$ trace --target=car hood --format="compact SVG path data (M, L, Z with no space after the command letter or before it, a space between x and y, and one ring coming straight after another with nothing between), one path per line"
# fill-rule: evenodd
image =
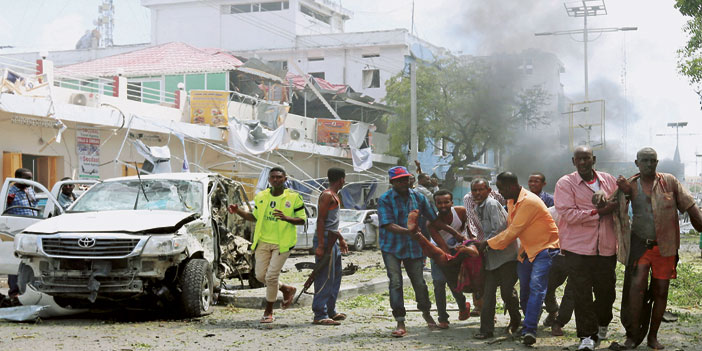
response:
M27 233L48 234L63 232L108 232L149 233L155 234L162 233L172 233L185 224L199 217L200 214L176 211L150 210L121 210L119 211L111 211L67 213L41 221L30 226L23 231Z

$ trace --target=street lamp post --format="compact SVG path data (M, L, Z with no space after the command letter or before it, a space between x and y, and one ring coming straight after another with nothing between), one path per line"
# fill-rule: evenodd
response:
M585 101L589 101L588 66L588 50L589 34L622 31L635 31L638 27L596 28L587 28L587 21L588 17L603 15L608 14L603 0L584 0L571 4L563 3L569 17L583 17L583 29L577 30L569 30L535 33L535 36L566 35L582 34L583 38L582 40L584 47L584 75Z

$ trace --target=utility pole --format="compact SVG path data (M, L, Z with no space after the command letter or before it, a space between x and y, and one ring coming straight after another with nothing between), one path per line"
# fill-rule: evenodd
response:
M576 34L582 34L582 40L584 48L584 83L585 101L589 101L588 54L588 50L589 34L622 31L636 31L637 27L601 28L588 28L587 18L597 16L606 15L607 11L603 0L582 0L577 2L563 3L569 17L583 17L583 30L566 30L560 31L535 33L535 36L564 35L572 36Z
M415 58L411 58L410 65L411 105L411 113L410 128L411 132L410 149L409 166L411 170L416 171L415 161L417 160L418 150L417 116L417 106L416 83L416 72L417 66Z

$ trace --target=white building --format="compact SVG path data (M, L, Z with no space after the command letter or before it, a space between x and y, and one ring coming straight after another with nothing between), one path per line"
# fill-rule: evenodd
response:
M181 41L197 47L215 47L225 49L245 57L257 57L266 61L278 62L281 66L296 74L308 73L334 83L347 84L355 90L379 100L385 96L385 82L391 77L401 72L405 66L405 56L410 54L411 45L420 44L438 56L446 50L432 45L412 35L405 29L345 33L344 22L352 16L351 12L328 0L297 0L275 1L215 0L202 1L188 0L142 0L142 5L151 10L151 34L152 44L159 44L175 41Z

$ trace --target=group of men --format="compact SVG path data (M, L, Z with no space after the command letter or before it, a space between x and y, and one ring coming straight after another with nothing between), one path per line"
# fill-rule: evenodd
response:
M495 193L486 179L473 179L470 193L463 198L465 206L454 206L452 192L434 189L425 174L419 173L419 186L414 190L410 184L412 176L404 166L389 169L390 189L378 198L379 244L389 281L390 306L397 324L391 335L399 338L406 335L402 266L410 280L419 309L429 328L449 328L449 316L446 310L446 285L450 288L459 308L459 320L466 320L470 313L464 292L473 292L480 319L480 332L473 336L478 339L494 338L496 295L498 287L510 320L506 332L519 334L527 345L534 344L544 301L548 314L544 322L555 336L561 336L574 311L580 350L593 350L607 335L616 294L616 261L626 266L621 318L627 332L622 348L635 348L647 337L648 346L655 349L664 348L658 340L658 331L666 305L669 281L676 277L676 260L679 243L678 211L688 213L695 229L702 230L702 216L693 199L673 175L656 172L658 154L651 148L640 149L635 162L641 172L627 179L595 170L596 157L588 146L575 149L572 159L575 172L562 176L556 184L553 196L543 191L547 179L540 173L533 173L528 180L528 190L521 186L515 173L503 172L497 176ZM277 282L280 270L295 242L295 226L305 222L304 204L300 195L284 188L285 171L277 167L270 172L271 188L258 194L255 200L256 209L252 214L232 205L229 210L257 223L253 246L256 254L256 277L266 283L268 303L261 323L273 322L272 309L279 289L283 294L283 309L291 304L296 288ZM314 325L338 325L348 316L337 311L335 304L341 281L341 254L349 249L338 231L340 200L337 194L346 181L343 169L333 168L328 171L329 187L319 196L319 210L314 247L317 261L329 255L315 281ZM432 275L438 314L438 324L432 317L428 287L422 274L426 256L431 258ZM648 290L649 272L653 304L647 310L644 296ZM556 300L556 290L563 282L567 285L559 306ZM519 295L514 287L518 279L520 283ZM418 224L413 222L413 216L419 216Z
M510 172L500 173L495 180L498 192L492 191L488 180L478 178L471 182L471 190L464 198L464 206L455 206L451 191L437 190L425 173L418 174L419 185L414 190L410 184L411 175L404 166L389 169L390 189L378 198L379 245L389 281L389 297L393 315L397 324L391 335L400 338L407 334L402 272L404 268L414 290L418 308L429 328L445 329L449 327L449 316L446 310L446 285L450 288L459 308L459 320L466 320L471 313L464 292L473 292L480 319L480 332L473 336L478 339L494 338L496 295L498 287L510 320L507 333L520 333L525 345L533 345L544 301L548 314L544 322L555 336L563 335L563 326L569 322L574 311L580 350L593 350L607 335L616 294L616 261L626 266L621 318L627 333L623 348L635 348L647 337L648 346L655 349L664 348L658 340L658 330L665 310L670 279L675 279L679 236L678 211L688 213L693 227L702 232L702 214L689 194L674 176L655 171L658 163L656 151L648 147L638 151L635 163L641 172L629 178L619 177L595 170L596 158L590 148L581 145L572 156L575 172L562 176L556 184L553 196L543 191L547 179L540 173L533 173L528 180L528 190L520 186L517 176ZM256 223L252 246L255 253L255 277L266 285L266 306L260 323L273 323L273 305L281 291L284 309L292 304L297 288L279 282L280 271L296 242L296 226L306 222L305 206L301 195L285 187L287 176L284 169L277 167L270 170L268 181L271 187L255 195L253 212L230 204L229 212ZM345 183L345 171L332 167L328 172L328 188L319 195L317 225L314 239L315 257L319 267L314 283L313 325L338 325L348 316L336 310L336 301L341 283L341 254L349 250L339 231L340 191ZM31 188L19 183L10 188L6 205L19 216L31 210L36 199ZM423 272L426 256L430 257L439 324L431 316L431 303ZM556 289L567 281L560 305L556 301ZM16 178L32 179L31 170L19 169ZM649 272L653 305L648 307L644 297L649 289ZM518 279L520 283L519 295L514 287Z
M621 318L627 333L622 349L636 348L647 337L647 346L660 350L664 347L658 340L658 331L666 306L669 281L675 278L679 235L678 212L687 212L695 229L702 230L702 216L693 199L673 175L655 172L658 163L656 151L648 147L638 151L635 163L641 172L629 178L617 177L594 169L596 158L589 147L581 146L574 151L572 162L576 171L558 179L553 197L542 190L547 181L542 173L533 173L528 180L530 192L520 186L516 174L505 172L498 174L496 184L500 194L492 192L486 179L475 179L471 184L471 191L464 199L465 207L453 207L450 193L441 191L432 194L439 216L433 214L423 192L409 189L405 168L397 167L390 170L391 189L379 198L380 246L390 280L390 299L397 326L392 336L406 335L398 260L403 263L414 288L418 306L430 328L448 328L444 296L435 294L440 325L435 324L429 313L430 303L416 261L424 255L441 258L416 234L422 227L408 225L406 215L413 210L418 210L426 222L434 244L447 258L439 262L432 261L444 275L454 274L445 281L460 280L467 270L454 268L464 259L458 254L463 246L475 246L482 257L483 285L479 291L482 298L480 332L473 336L482 340L494 336L495 295L498 285L510 321L507 332L515 332L520 328L524 343L530 345L536 343L536 332L544 301L548 315L543 323L550 326L552 335L561 336L574 311L580 350L593 350L607 335L616 294L616 260L626 266ZM459 305L459 320L465 316L463 292L450 285ZM555 298L556 289L567 281L560 307ZM647 307L644 295L651 290L653 303ZM518 278L520 285L519 299L514 287ZM440 227L447 225L459 233ZM425 252L417 249L418 242ZM460 241L466 237L474 240Z

